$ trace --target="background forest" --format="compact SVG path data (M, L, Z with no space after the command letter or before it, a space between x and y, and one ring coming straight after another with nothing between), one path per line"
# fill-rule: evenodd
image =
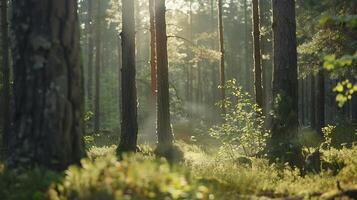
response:
M1 0L0 109L0 199L100 200L113 199L343 199L357 199L357 65L357 2L353 0L92 0L43 0L37 1Z

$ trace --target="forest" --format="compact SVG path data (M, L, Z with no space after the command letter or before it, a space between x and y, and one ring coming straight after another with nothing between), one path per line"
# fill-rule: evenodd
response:
M213 200L268 199L291 200L320 199L324 200L357 199L357 0L0 0L0 200Z

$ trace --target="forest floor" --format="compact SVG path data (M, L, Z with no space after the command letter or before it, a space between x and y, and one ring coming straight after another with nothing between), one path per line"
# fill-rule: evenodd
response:
M31 199L36 200L47 199L54 200L77 199L84 200L159 199L216 199L220 200L245 199L357 199L357 147L340 149L331 149L325 152L323 158L327 162L332 163L336 167L317 173L311 173L301 177L299 170L293 169L286 165L269 164L267 160L260 158L252 158L240 157L235 160L230 159L218 154L206 153L200 146L179 142L175 145L183 152L183 158L179 163L171 165L164 160L155 158L152 149L147 145L141 145L141 153L125 157L119 161L115 155L116 146L95 146L88 147L88 158L82 160L82 167L71 166L64 173L60 173L39 169L24 173L8 172L0 164L0 199L13 200Z

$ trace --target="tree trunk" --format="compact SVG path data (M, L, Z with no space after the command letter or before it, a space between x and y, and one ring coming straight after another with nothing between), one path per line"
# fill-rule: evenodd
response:
M122 18L123 22L122 27L122 91L122 113L121 132L120 143L118 149L119 152L136 152L137 140L138 129L137 118L137 105L136 82L136 75L135 44L135 5L133 0L122 0Z
M9 137L9 151L10 155L7 163L9 168L41 166L59 170L66 169L70 164L79 163L80 159L84 154L84 146L82 136L84 129L83 117L84 105L83 73L81 60L79 26L77 12L77 0L59 0L34 1L12 0L13 8L11 26L13 34L13 47L12 51L14 67L14 86L13 90L15 106L14 110L13 129Z
M7 0L1 0L1 37L1 43L2 63L1 72L3 77L2 82L1 100L0 111L2 113L1 120L3 138L2 139L3 144L3 148L7 149L8 141L10 126L10 77L9 54L9 44L8 30L7 7Z
M272 71L273 65L271 56L273 51L272 42L272 35L271 31L265 31L267 32L261 35L261 54L266 56L262 56L263 79L263 96L265 105L264 108L266 116L266 123L267 127L270 127L271 121L270 117L268 114L272 108L272 78L273 80ZM261 27L264 27L269 30L272 25L271 18L271 0L260 0L260 17Z
M297 55L296 32L295 9L295 0L273 0L273 12L274 58L274 69L273 94L275 101L275 114L272 125L272 136L270 142L269 156L274 160L278 158L283 162L288 162L292 165L302 167L303 161L301 153L301 148L297 140L298 126L298 90L297 67Z
M224 40L223 21L223 7L222 9L223 4L222 0L218 0L218 25L219 33L220 51L221 55L220 60L220 74L221 98L220 100L222 101L222 114L225 114L226 112L226 107L224 102L225 98L225 57Z
M91 111L92 111L93 107L93 57L94 59L93 51L94 47L93 46L93 0L88 0L88 14L87 25L88 49L88 60L87 69L88 67L87 76L88 76L87 81L87 90L88 106L88 110Z
M322 129L325 125L325 83L324 72L320 70L317 76L317 81L316 100L316 112L315 116L316 122L316 131L321 135L319 136L323 137Z
M262 84L262 75L261 60L260 39L260 24L259 19L260 21L259 12L259 4L258 0L252 0L253 14L253 38L254 58L254 64L255 82L254 80L255 88L255 92L256 102L259 107L263 109L264 107L263 91Z
M118 45L117 49L118 53L118 93L117 97L118 101L118 113L119 119L118 117L119 123L120 124L121 124L122 118L122 91L121 86L122 74L121 70L123 65L122 62L122 42L120 34L118 36Z
M247 92L250 92L250 76L251 76L248 58L248 50L249 46L248 37L248 9L247 0L244 0L244 21L244 55L245 73L245 88Z
M158 91L157 96L157 129L158 143L157 152L166 155L172 148L173 140L173 136L170 124L170 115L169 92L169 85L168 68L167 45L166 21L165 12L166 11L165 4L165 0L155 0L155 4L156 10L155 14L156 28L156 39L157 61L157 87Z
M100 130L100 77L101 69L100 71L101 65L101 15L101 5L100 1L102 0L97 0L97 8L96 29L96 38L95 43L96 48L95 69L95 99L94 122L94 133L98 133Z
M149 4L150 22L150 55L151 75L151 85L152 95L153 99L156 99L157 75L156 70L157 72L156 56L156 41L155 22L155 0L149 0Z
M315 75L313 73L309 76L311 76L310 96L310 126L312 129L316 129L316 88L315 79Z

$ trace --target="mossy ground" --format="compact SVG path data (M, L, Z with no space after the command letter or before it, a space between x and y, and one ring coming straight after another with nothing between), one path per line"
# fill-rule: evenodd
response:
M209 154L196 145L180 142L176 144L183 153L183 159L175 164L169 164L166 160L155 157L148 145L141 146L142 152L135 155L129 155L119 161L115 155L116 146L106 146L102 147L92 146L88 149L88 157L82 160L82 167L72 166L62 174L40 169L37 169L23 173L7 171L0 165L0 199L13 200L40 200L44 199L55 200L79 199L84 200L94 200L149 199L228 199L272 199L276 198L323 199L331 193L338 191L337 183L343 188L354 188L357 184L357 147L339 149L334 149L324 152L323 159L331 163L343 163L337 173L327 169L318 174L308 174L302 177L299 170L293 169L286 165L269 164L268 160L261 158L252 158L232 160L221 155Z

